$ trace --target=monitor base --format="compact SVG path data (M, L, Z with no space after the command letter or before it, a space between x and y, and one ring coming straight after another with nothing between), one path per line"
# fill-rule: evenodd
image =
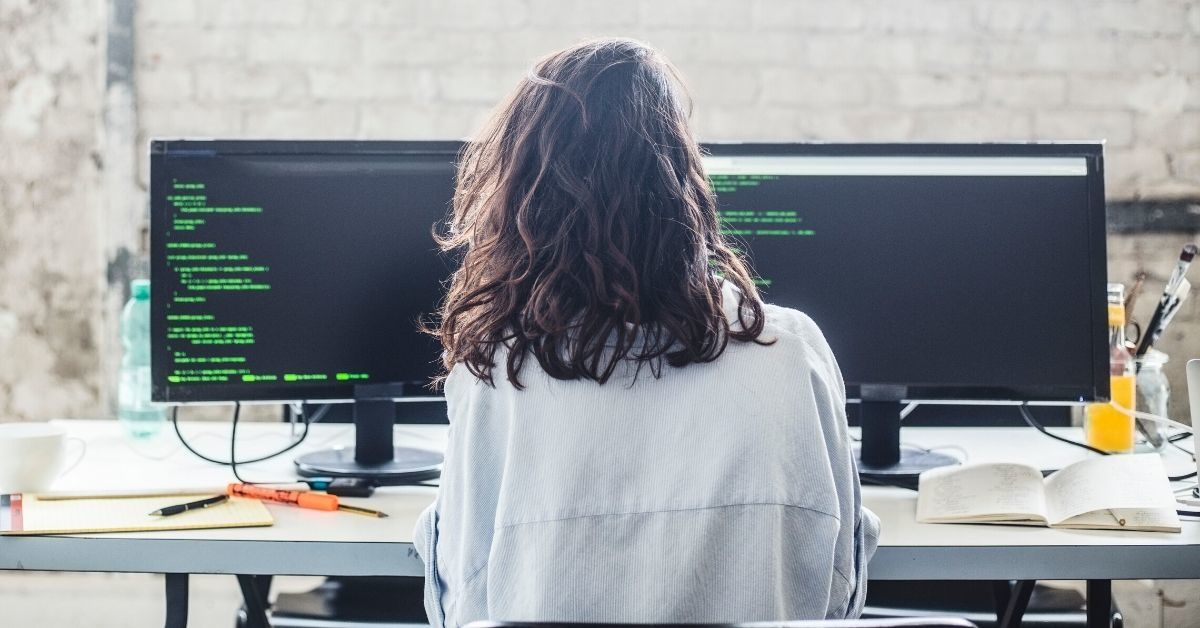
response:
M295 461L299 475L303 477L328 477L364 479L380 485L408 484L438 478L442 470L443 456L440 452L409 447L394 447L392 459L378 464L363 464L355 461L355 447L339 447L310 453L297 457Z
M915 481L919 474L930 469L961 464L960 460L950 455L927 450L923 448L901 445L900 450L900 460L893 464L880 466L868 464L862 461L861 445L854 444L854 454L858 463L858 471L861 478L889 484L900 481Z

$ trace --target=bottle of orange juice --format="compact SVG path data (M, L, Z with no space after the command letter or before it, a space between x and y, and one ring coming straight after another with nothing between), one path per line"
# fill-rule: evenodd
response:
M1109 283L1108 287L1107 312L1109 331L1109 344L1111 403L1092 403L1086 409L1085 430L1086 440L1089 445L1109 452L1120 453L1131 452L1134 446L1135 420L1131 413L1135 403L1135 365L1133 357L1126 344L1124 331L1126 320L1124 308L1123 285Z

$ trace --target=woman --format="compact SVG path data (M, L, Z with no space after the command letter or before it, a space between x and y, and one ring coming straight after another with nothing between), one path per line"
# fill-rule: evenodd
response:
M519 85L462 157L449 234L442 245L463 251L436 329L444 347L450 435L438 501L421 516L415 543L427 566L426 607L433 626L458 626L477 619L615 622L721 622L858 616L865 596L865 566L876 545L878 522L860 503L858 479L846 431L844 385L830 348L813 322L798 311L762 304L747 267L720 234L715 200L705 177L676 71L660 54L635 40L609 39L582 44L545 57Z

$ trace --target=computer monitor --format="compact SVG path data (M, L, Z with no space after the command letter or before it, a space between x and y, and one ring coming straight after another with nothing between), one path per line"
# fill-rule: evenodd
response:
M705 165L717 194L724 229L750 259L767 301L800 309L816 320L832 346L863 421L862 470L867 474L912 473L953 460L899 444L900 410L907 402L1078 403L1108 396L1102 150L1099 144L707 144ZM391 436L392 399L430 399L429 379L439 372L437 340L417 331L418 317L435 311L455 262L437 251L431 229L448 211L459 142L155 141L151 149L153 398L172 403L262 400L356 401L357 445L353 460L308 460L301 471L324 475L358 475L394 457Z
M942 454L899 446L900 411L906 402L1010 403L1015 402L1076 403L1108 397L1105 226L1102 145L1081 143L947 144L809 144L709 144L705 167L718 197L723 229L748 255L766 301L807 312L823 330L843 373L850 399L860 402L862 449L860 467L865 474L914 474L926 468L955 462Z
M435 474L440 455L392 445L393 399L416 400L438 398L429 381L439 372L440 348L437 339L419 331L420 318L435 311L454 263L439 252L432 233L449 209L459 142L199 141L153 141L150 159L152 318L152 393L154 400L171 403L246 401L354 401L357 447L301 459L301 471L310 475L371 475L381 481L405 481Z

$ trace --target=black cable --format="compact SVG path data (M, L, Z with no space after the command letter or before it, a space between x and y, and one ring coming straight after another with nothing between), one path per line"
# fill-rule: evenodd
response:
M242 478L238 471L237 464L246 464L246 461L239 463L236 457L236 439L241 407L240 402L234 401L234 408L230 439L230 465L231 471L234 476L240 483L249 485L258 484L285 484L291 481L275 481L269 482L253 481L249 481ZM266 458L273 458L293 448L301 443L307 435L309 422L305 420L305 430L300 437L293 443L287 447Z
M1112 453L1091 446L1086 444L1071 440L1051 433L1035 419L1029 411L1026 404L1022 403L1018 407L1027 423L1043 434L1057 440L1103 455L1109 455ZM1198 475L1196 471L1187 474L1178 476L1168 476L1169 482L1175 482L1189 479ZM1177 448L1187 452L1187 450L1178 446L1173 440L1167 439L1171 444Z
M1034 418L1028 409L1027 404L1022 403L1017 406L1027 424L1043 434L1049 437L1071 445L1085 449L1101 455L1110 455L1110 452L1105 451L1080 442L1059 436L1050 432Z
M241 477L237 470L236 445L237 429L240 415L241 403L235 400L230 439L230 450L229 465L233 475L241 484L250 484ZM298 444L299 440L295 443Z
M172 406L171 420L174 430L183 447L197 457L211 463L233 468L235 477L241 480L236 470L236 464L248 464L265 461L279 456L297 447L308 437L311 420L306 414L304 418L304 429L296 440L287 446L273 453L248 460L237 461L234 456L235 452L236 434L237 427L240 416L240 403L235 402L233 418L233 430L231 436L231 455L230 460L222 460L210 457L201 453L189 444L179 428L178 417L179 406ZM324 412L318 411L317 417L323 416Z
M1185 432L1181 434L1184 438L1173 438L1167 439L1168 444L1169 444L1178 450L1186 454L1194 459L1196 455L1194 451L1190 450L1178 445L1177 441L1182 440L1191 434L1186 432Z
M1177 444L1177 440L1181 440L1191 434L1190 432L1183 432L1167 439L1168 444L1186 454L1195 462L1196 458L1195 452L1189 450ZM1171 481L1180 481L1189 479L1197 476L1197 472L1192 472L1182 476L1175 476L1170 478Z
M1179 445L1178 441L1186 439L1194 433L1185 431L1172 435L1166 439L1167 443L1173 447L1187 455L1195 462L1196 460L1196 455L1195 451L1189 450ZM1188 479L1197 475L1194 471L1193 473L1178 478L1181 480Z
M1195 453L1179 445L1177 441L1184 440L1195 433L1191 431L1182 431L1172 435L1165 439L1166 443L1189 456L1195 462ZM1169 480L1173 482L1186 480L1197 476L1197 472L1192 472L1187 474L1178 476L1169 476Z

